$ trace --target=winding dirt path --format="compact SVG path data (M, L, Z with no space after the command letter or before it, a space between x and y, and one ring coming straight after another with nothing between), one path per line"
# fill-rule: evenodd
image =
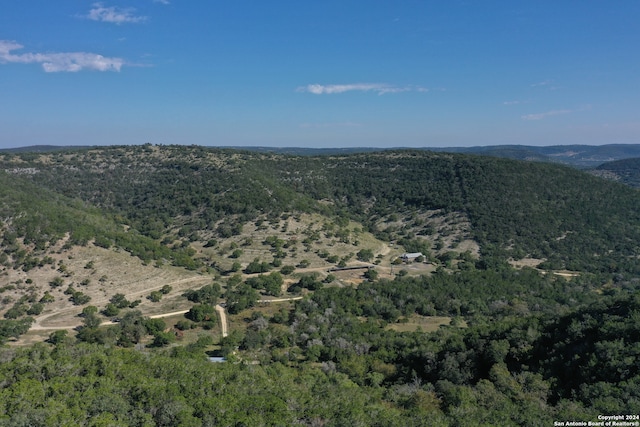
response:
M61 322L64 324L58 325L46 325L46 321L53 317L65 317L65 315L74 316L82 311L80 307L75 306L39 316L35 318L30 330L69 330L81 325L81 320L72 317L73 321ZM208 277L197 276L178 280L158 286L140 291L131 293L124 296L128 299L133 299L147 294L153 291L161 289L166 285L174 286L192 282L208 282L212 279ZM101 305L107 303L110 299L102 298L103 299L92 300L92 305ZM113 324L113 322L104 322L100 325L106 325ZM162 316L167 317L172 314L162 314L157 316ZM149 316L154 319L156 316Z
M70 322L60 325L46 325L46 321L54 316L58 317L66 315L75 314L80 312L79 307L73 307L36 317L34 323L29 330L71 330L83 324L77 318L75 322ZM228 321L224 307L219 304L214 307L220 318L222 337L228 337ZM193 277L172 282L168 285L177 285L191 282L206 281L210 281L209 277ZM269 299L263 299L257 301L260 303L272 303L299 300L303 298L301 295L296 297ZM190 310L179 310L170 312L152 315L148 318L165 318L186 313ZM133 298L147 294L152 291L161 289L164 285L125 295L127 299ZM104 321L99 326L107 326L116 324L116 322L110 321ZM97 304L109 302L106 299L95 301ZM319 268L307 270L322 270Z

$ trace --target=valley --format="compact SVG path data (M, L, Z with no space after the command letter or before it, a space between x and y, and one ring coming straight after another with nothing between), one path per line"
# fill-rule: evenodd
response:
M461 154L407 150L309 155L147 144L140 146L86 147L74 150L0 153L0 379L0 413L13 414L22 406L19 389L47 395L27 398L34 406L31 420L52 417L49 424L87 425L97 404L113 402L108 412L123 425L143 425L142 418L161 426L158 408L166 404L176 425L257 425L251 414L262 411L262 425L337 425L335 419L357 425L487 425L546 425L557 419L592 419L600 413L630 413L640 410L638 348L640 292L640 196L636 189L564 165ZM253 412L222 409L250 406ZM225 363L211 363L209 357L224 358Z

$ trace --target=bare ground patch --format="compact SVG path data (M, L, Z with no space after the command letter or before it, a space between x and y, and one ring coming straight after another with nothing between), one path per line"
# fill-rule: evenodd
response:
M545 261L544 259L528 258L521 258L523 259L515 260L509 260L509 264L517 268L528 267L532 268L536 268L539 264Z
M388 325L385 329L393 330L397 332L415 332L419 331L428 332L433 332L437 330L442 326L451 324L452 318L443 316L422 316L415 314L407 318L402 318L396 323Z
M53 296L53 302L47 303L41 314L37 316L33 329L54 328L72 328L80 324L81 320L78 315L86 305L94 305L100 308L104 307L115 293L123 293L129 301L142 300L138 307L145 315L184 307L177 297L185 290L211 282L211 277L169 266L158 267L146 265L140 260L123 251L103 248L90 245L51 253L54 264L36 268L27 272L7 268L0 277L0 286L12 285L14 289L1 293L4 303L0 309L0 314L5 312L24 295L30 295L36 302L47 292ZM87 304L75 305L70 300L70 295L63 293L69 286L92 298ZM151 291L160 289L165 285L170 285L172 290L160 303L153 303L145 298ZM62 283L57 286L50 285L57 277Z

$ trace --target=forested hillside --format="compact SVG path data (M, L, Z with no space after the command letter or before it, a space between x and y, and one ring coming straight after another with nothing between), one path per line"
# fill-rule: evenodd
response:
M143 234L158 240L172 230L182 228L197 240L240 234L242 225L262 215L276 217L285 212L317 212L356 220L380 235L380 222L395 217L428 210L463 213L471 221L471 233L487 256L545 259L547 268L609 272L639 271L637 263L640 215L640 201L635 191L566 167L482 157L414 151L395 151L337 156L301 157L188 147L163 147L145 146L105 148L65 153L3 155L3 168L50 190L100 207ZM400 233L385 236L388 241L400 238Z
M414 150L304 156L235 150L148 145L86 148L71 151L0 153L0 314L0 361L0 425L159 425L447 426L552 425L554 421L597 421L597 415L640 413L640 297L640 194L634 189L563 165ZM25 346L25 339L45 332L45 342ZM212 364L206 355L225 356L227 363ZM401 258L404 252L421 252L416 258Z
M630 158L632 159L627 159L604 163L596 168L592 172L593 174L608 179L614 180L636 188L640 187L640 158Z
M470 154L477 154L522 160L527 160L558 163L564 164L579 168L593 168L605 163L625 159L634 158L640 156L640 144L608 144L599 146L587 145L571 145L537 146L508 145L452 148L437 149L437 151L454 152Z

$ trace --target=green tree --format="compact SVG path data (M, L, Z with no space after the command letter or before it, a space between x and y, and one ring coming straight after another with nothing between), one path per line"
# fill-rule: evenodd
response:
M374 258L374 254L372 250L370 249L361 249L356 255L357 259L364 262L369 262Z
M295 267L291 265L285 265L281 267L280 272L280 273L284 275L288 275L292 274L295 270Z
M89 305L91 306L88 306L84 307L81 313L81 316L85 317L90 315L94 315L98 313L98 308L95 306Z
M118 340L118 344L126 347L140 342L141 338L146 334L145 320L139 310L131 310L124 314L124 315L118 324L119 329Z
M379 274L378 273L374 268L370 268L364 273L364 277L368 279L371 282L377 280Z
M108 303L103 311L103 314L108 317L117 316L120 312L120 308L116 305L112 303Z
M244 283L228 289L225 295L226 296L227 310L232 314L236 314L243 310L254 306L257 301L259 296L256 290L249 285Z
M146 330L147 334L151 335L155 335L156 333L164 331L166 328L166 324L163 319L157 318L147 318L149 319L144 319L143 323Z
M184 316L195 322L200 322L213 319L215 315L215 309L213 306L206 304L195 304Z
M64 281L61 277L57 276L49 283L51 287L55 288L60 287L64 285Z
M42 298L40 300L41 303L50 303L55 301L55 297L52 295L47 291L46 291Z
M97 328L100 324L101 323L100 319L97 315L97 313L92 310L89 310L85 313L83 309L83 327L86 328L93 329ZM85 308L89 308L93 306L89 306Z
M150 301L154 302L158 302L162 299L163 293L159 291L154 291L150 293L151 294L147 297Z
M86 304L90 302L91 298L90 296L78 291L74 291L70 298L74 305L82 305Z
M124 294L120 293L117 293L110 298L110 303L114 305L118 308L121 309L129 307L130 303L126 298Z
M170 344L175 341L175 334L168 332L159 331L153 334L154 338L151 347L161 347L166 346Z
M3 344L8 338L13 338L17 339L21 335L25 334L29 329L34 320L34 319L28 317L23 319L15 320L0 320L0 344Z
M264 262L259 262L261 261L257 258L256 258L245 268L244 272L247 274L263 273L268 272L271 268L271 267L268 263Z
M56 331L51 333L47 341L48 342L55 345L58 345L62 343L67 339L68 331L66 330L58 330Z
M44 308L44 304L42 303L35 303L27 310L26 314L29 315L37 315L41 314Z
M206 285L201 288L197 290L188 290L182 295L189 300L193 302L206 304L214 306L217 302L220 295L221 289L219 283L211 283L213 284Z

